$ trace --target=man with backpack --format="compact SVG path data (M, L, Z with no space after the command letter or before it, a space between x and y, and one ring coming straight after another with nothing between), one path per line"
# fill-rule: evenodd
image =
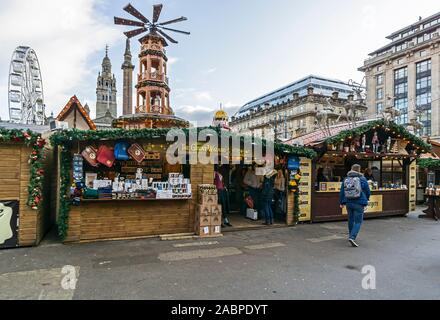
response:
M340 194L340 206L342 210L346 206L349 218L348 226L349 224L349 242L354 247L358 247L356 240L361 228L363 221L365 208L368 204L371 193L368 182L361 172L361 165L355 164L342 183Z

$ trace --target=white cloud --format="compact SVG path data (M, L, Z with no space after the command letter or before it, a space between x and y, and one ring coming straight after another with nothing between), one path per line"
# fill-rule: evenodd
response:
M213 100L211 95L210 92L204 91L200 91L202 92L196 92L194 95L195 98L200 101L211 101Z
M198 105L194 106L190 106L189 105L185 106L182 106L175 108L175 111L188 113L191 114L202 112L214 112L214 109L210 107L202 106Z
M218 68L214 67L212 68L211 68L207 70L206 70L202 73L207 74L211 74L216 72L218 70L216 69Z
M110 18L100 15L95 6L103 0L56 0L37 0L33 1L23 0L17 0L0 3L0 29L4 31L0 35L0 41L2 48L0 52L0 116L8 119L7 100L7 92L4 87L8 82L9 63L13 50L20 45L26 45L32 47L36 52L41 66L47 114L54 110L55 116L72 95L84 96L86 92L90 92L91 79L96 79L96 69L88 65L91 56L104 48L107 43L111 45L119 39L121 31L113 25ZM94 98L86 97L90 107L94 104Z

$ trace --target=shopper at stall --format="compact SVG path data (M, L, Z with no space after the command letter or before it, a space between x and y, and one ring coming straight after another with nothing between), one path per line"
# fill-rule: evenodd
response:
M375 179L376 178L374 178L372 169L368 168L366 168L364 172L364 176L367 180L368 181L373 181L374 183Z
M250 195L253 200L254 204L254 209L258 212L260 213L261 208L260 203L260 194L261 182L260 178L256 175L255 168L253 167L249 167L244 177L243 182L247 187Z
M264 214L265 220L264 225L272 225L274 218L272 207L272 201L274 197L274 187L275 181L277 174L277 170L270 170L264 177L261 194L261 200L262 210Z
M281 170L278 170L274 185L275 192L274 196L275 202L275 213L280 216L284 216L285 213L284 208L285 197L286 185L286 178L285 178L283 170L279 169Z
M229 196L225 183L223 175L221 174L218 166L215 167L215 172L214 183L216 187L218 195L219 201L219 203L222 207L223 224L222 227L223 227L227 226L232 227L232 226L228 218L230 214L230 209Z
M329 180L324 174L324 168L319 168L317 171L317 180L318 184L322 182L329 182Z
M371 192L366 178L361 173L361 165L355 164L344 180L341 186L340 197L340 206L342 210L345 206L349 216L349 221L348 225L349 229L349 241L353 247L358 247L356 240L361 228L363 221L365 208L368 204Z

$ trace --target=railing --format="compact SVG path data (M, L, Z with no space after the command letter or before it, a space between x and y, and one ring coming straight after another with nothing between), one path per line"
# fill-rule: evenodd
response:
M161 114L163 113L163 109L162 106L158 105L152 105L150 109L150 113ZM136 113L147 113L147 107L146 105L143 105L136 107Z
M153 81L164 82L168 84L168 77L165 76L165 74L163 74L156 72L143 72L138 76L138 80L141 81Z

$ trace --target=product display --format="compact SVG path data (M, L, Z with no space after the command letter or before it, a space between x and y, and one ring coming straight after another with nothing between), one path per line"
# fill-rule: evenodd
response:
M137 162L140 164L141 163L145 160L146 153L142 147L138 144L133 144L128 150L129 155Z
M117 142L115 146L114 153L116 160L121 161L128 161L129 159L128 149L129 147L129 143L125 142Z
M99 165L98 161L97 160L97 151L93 146L89 146L85 148L85 149L81 154L86 161L93 167L98 167Z
M116 160L114 155L114 151L108 147L104 145L102 145L101 147L100 145L97 155L97 161L102 164L109 168L111 168Z

